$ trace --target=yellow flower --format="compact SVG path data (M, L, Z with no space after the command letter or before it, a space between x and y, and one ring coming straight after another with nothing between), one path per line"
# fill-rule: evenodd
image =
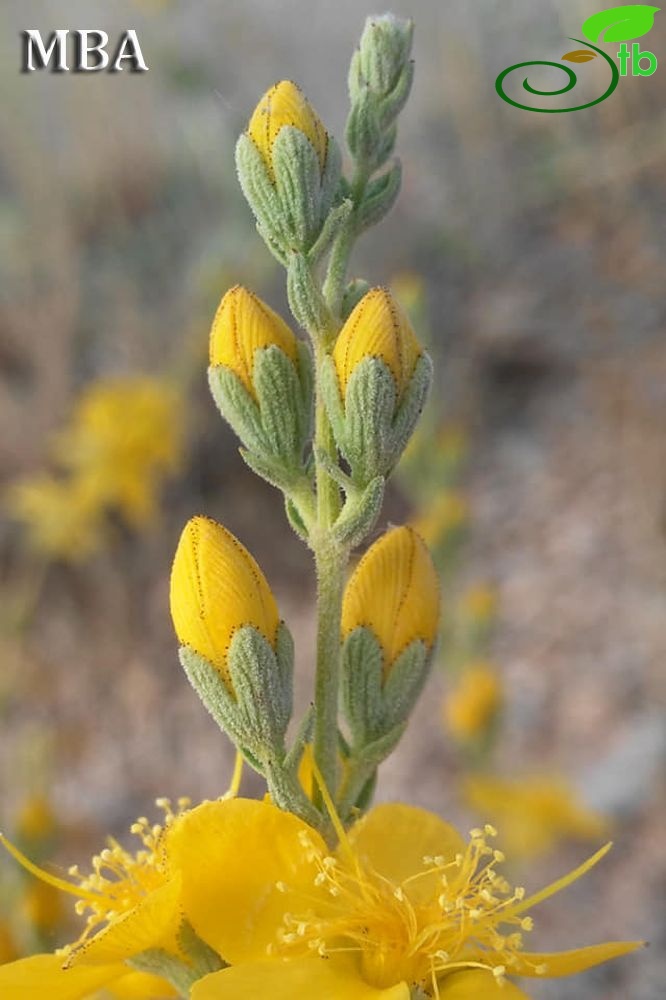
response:
M253 625L275 649L279 620L277 605L269 586L258 564L241 543L221 525L206 517L198 516L191 519L183 530L175 556L171 576L170 597L171 613L177 637L181 644L189 647L217 668L231 691L232 687L227 664L227 653L235 631L243 625Z
M235 286L224 295L214 319L210 336L210 365L215 366L224 366L236 374L250 394L256 399L253 381L253 374L256 352L272 345L278 346L297 366L298 360L297 339L284 320L255 295L241 286Z
M61 464L83 482L100 507L116 507L132 523L139 526L147 523L155 514L158 488L163 477L178 468L183 446L183 424L180 394L174 386L162 379L138 376L101 380L91 385L79 399L70 424L57 438L55 453Z
M463 594L461 605L461 609L464 615L471 620L474 625L486 626L495 616L498 602L496 591L487 585L480 584L472 587Z
M48 840L57 832L58 824L50 803L47 797L42 794L34 794L27 798L20 810L17 823L17 836L21 841L36 842Z
M459 531L467 522L469 514L469 505L466 499L461 495L452 491L447 491L436 496L432 502L413 519L412 524L414 528L428 544L434 547L443 542L452 534Z
M459 679L456 687L448 694L444 704L444 718L453 736L462 741L468 741L485 735L501 708L503 699L502 684L496 669L490 664L481 662L471 664L467 667Z
M503 845L513 856L529 858L549 851L561 840L567 838L595 841L608 834L608 822L604 817L585 806L574 789L562 778L550 776L531 776L514 779L507 779L489 774L474 774L466 779L463 792L467 804L476 812L490 817L501 826Z
M389 672L392 664L408 645L416 640L422 640L429 649L436 639L439 617L439 580L427 547L415 531L406 525L388 531L373 544L361 559L345 589L342 611L342 631L344 639L359 626L369 628L378 640L384 654L384 676Z
M192 988L191 1000L232 1000L261 996L284 1000L302 996L325 997L329 1000L409 1000L414 985L442 1000L507 1000L525 997L504 976L560 976L577 972L640 947L637 942L612 942L552 955L524 951L524 938L533 925L528 911L583 875L607 853L607 846L569 874L529 897L522 888L512 888L497 870L504 857L487 842L496 834L492 827L473 831L467 844L451 826L429 812L399 804L376 806L347 833L339 827L340 846L332 852L318 834L294 816L264 802L238 799L206 803L182 816L170 829L168 848L172 862L182 873L182 906L197 935L230 963L230 967L199 980Z
M28 543L32 549L46 556L76 562L87 558L100 548L103 541L102 513L96 491L87 479L76 476L68 478L57 478L48 474L38 474L15 483L9 490L7 496L7 506L12 516L25 527Z
M262 98L253 113L248 126L248 134L261 154L270 176L274 181L274 174L272 162L272 147L282 127L292 126L300 130L308 139L316 152L322 172L325 166L328 146L328 136L324 127L316 113L299 88L292 81L281 81L269 89Z
M167 800L157 800L165 815L164 824L151 825L143 816L130 829L141 840L141 848L132 854L111 837L106 848L92 859L92 873L82 875L76 866L69 870L72 881L66 881L39 869L0 835L0 841L23 866L47 885L77 897L76 913L86 918L84 930L77 941L53 955L41 954L0 966L0 996L5 1000L23 1000L27 997L47 996L59 1000L79 1000L108 985L116 996L166 997L174 995L167 983L152 976L140 977L124 963L148 949L161 948L177 958L180 954L177 933L182 920L180 905L181 875L171 864L166 847L168 832L178 815ZM190 804L186 799L178 803L179 811ZM159 991L154 988L157 981L161 983Z
M423 352L406 315L387 289L378 287L367 292L357 304L345 323L336 341L332 354L343 399L352 372L363 359L371 357L383 360L393 376L398 400L400 400L413 374L417 361Z

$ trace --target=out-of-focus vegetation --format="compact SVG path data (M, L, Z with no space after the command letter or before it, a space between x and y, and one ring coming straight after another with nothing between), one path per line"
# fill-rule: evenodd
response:
M445 619L441 665L403 747L380 777L380 795L410 800L469 822L490 818L527 853L551 851L545 869L579 857L567 837L605 837L601 815L614 827L615 873L591 877L577 898L579 920L596 922L600 936L651 938L658 945L656 868L662 861L663 806L655 788L665 745L654 707L660 696L664 654L664 423L666 416L663 285L664 75L624 80L610 100L580 115L534 115L504 106L493 92L496 73L521 59L551 58L597 7L587 2L417 2L392 5L416 18L416 88L400 134L407 169L397 211L367 243L367 274L401 274L394 291L412 313L421 337L429 329L438 379L432 407L390 502L395 520L414 516L441 560ZM183 520L202 509L229 525L265 567L301 649L307 649L313 621L305 557L287 529L277 536L264 512L275 499L242 465L204 390L209 322L222 291L240 278L284 313L279 280L252 228L233 175L233 144L258 94L290 69L334 132L341 129L347 100L337 83L365 13L354 4L252 1L242 5L157 0L85 5L85 20L114 34L131 24L137 29L151 72L142 76L19 74L19 31L30 23L45 28L82 26L80 6L9 0L0 11L0 451L2 604L0 642L0 822L38 862L71 863L102 827L120 830L157 795L215 796L226 783L232 759L221 759L216 730L184 688L166 609L169 563ZM66 918L9 864L0 871L0 958L34 947ZM655 946L641 962L602 968L576 982L580 1000L655 1000L665 975ZM146 385L165 379L179 388L152 411L145 439L140 432L144 416L116 397L92 437L95 386ZM666 21L657 16L648 48L666 52ZM143 440L126 467L115 447ZM556 998L560 987L540 983L533 995ZM29 817L53 817L29 839ZM119 473L111 482L98 471L108 461Z

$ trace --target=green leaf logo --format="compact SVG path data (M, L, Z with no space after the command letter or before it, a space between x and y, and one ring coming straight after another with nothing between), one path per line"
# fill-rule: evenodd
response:
M592 50L580 49L569 52L561 57L564 60L572 62L581 63L597 58L597 53L590 51Z
M661 8L640 4L624 5L600 12L588 18L582 25L582 33L593 42L621 42L639 38L648 33L653 26L654 16Z

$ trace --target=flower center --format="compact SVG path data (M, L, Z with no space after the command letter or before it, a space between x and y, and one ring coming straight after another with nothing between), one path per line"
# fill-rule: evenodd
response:
M164 813L162 824L150 824L146 817L140 817L130 828L130 832L141 840L142 847L134 853L126 850L113 838L108 838L106 848L92 858L92 872L83 876L76 864L69 869L69 875L77 879L82 898L75 905L75 912L81 916L87 914L85 928L77 941L63 949L63 954L70 954L76 950L105 924L112 923L134 908L142 899L165 882L167 878L166 861L163 847L165 831L179 814L190 806L190 799L179 798L175 812L169 799L160 798L155 803Z
M522 948L524 932L532 929L532 919L512 913L515 904L524 899L524 888L514 888L495 870L505 857L487 843L497 832L489 825L483 829L472 829L466 851L453 858L424 857L422 869L397 885L381 875L349 848L340 857L322 856L304 833L303 844L317 868L314 892L309 895L303 913L286 913L278 938L277 951L283 954L311 950L325 958L340 953L357 953L364 978L369 984L385 989L404 981L439 996L437 983L445 974L465 968L487 969L501 982Z

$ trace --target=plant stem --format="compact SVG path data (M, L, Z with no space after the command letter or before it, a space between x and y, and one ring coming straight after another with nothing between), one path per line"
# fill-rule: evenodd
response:
M317 525L312 537L317 577L317 642L315 687L314 758L326 785L334 800L337 792L338 764L338 695L339 689L341 614L345 569L350 551L334 540L331 530L340 511L340 488L330 476L319 456L337 464L337 449L320 390L321 367L332 346L342 321L342 306L348 263L357 233L355 216L356 208L362 199L367 179L364 172L357 170L352 185L353 211L346 225L333 244L322 291L334 321L329 330L313 332L316 376L315 449L317 508ZM322 806L319 791L315 793L315 804Z

